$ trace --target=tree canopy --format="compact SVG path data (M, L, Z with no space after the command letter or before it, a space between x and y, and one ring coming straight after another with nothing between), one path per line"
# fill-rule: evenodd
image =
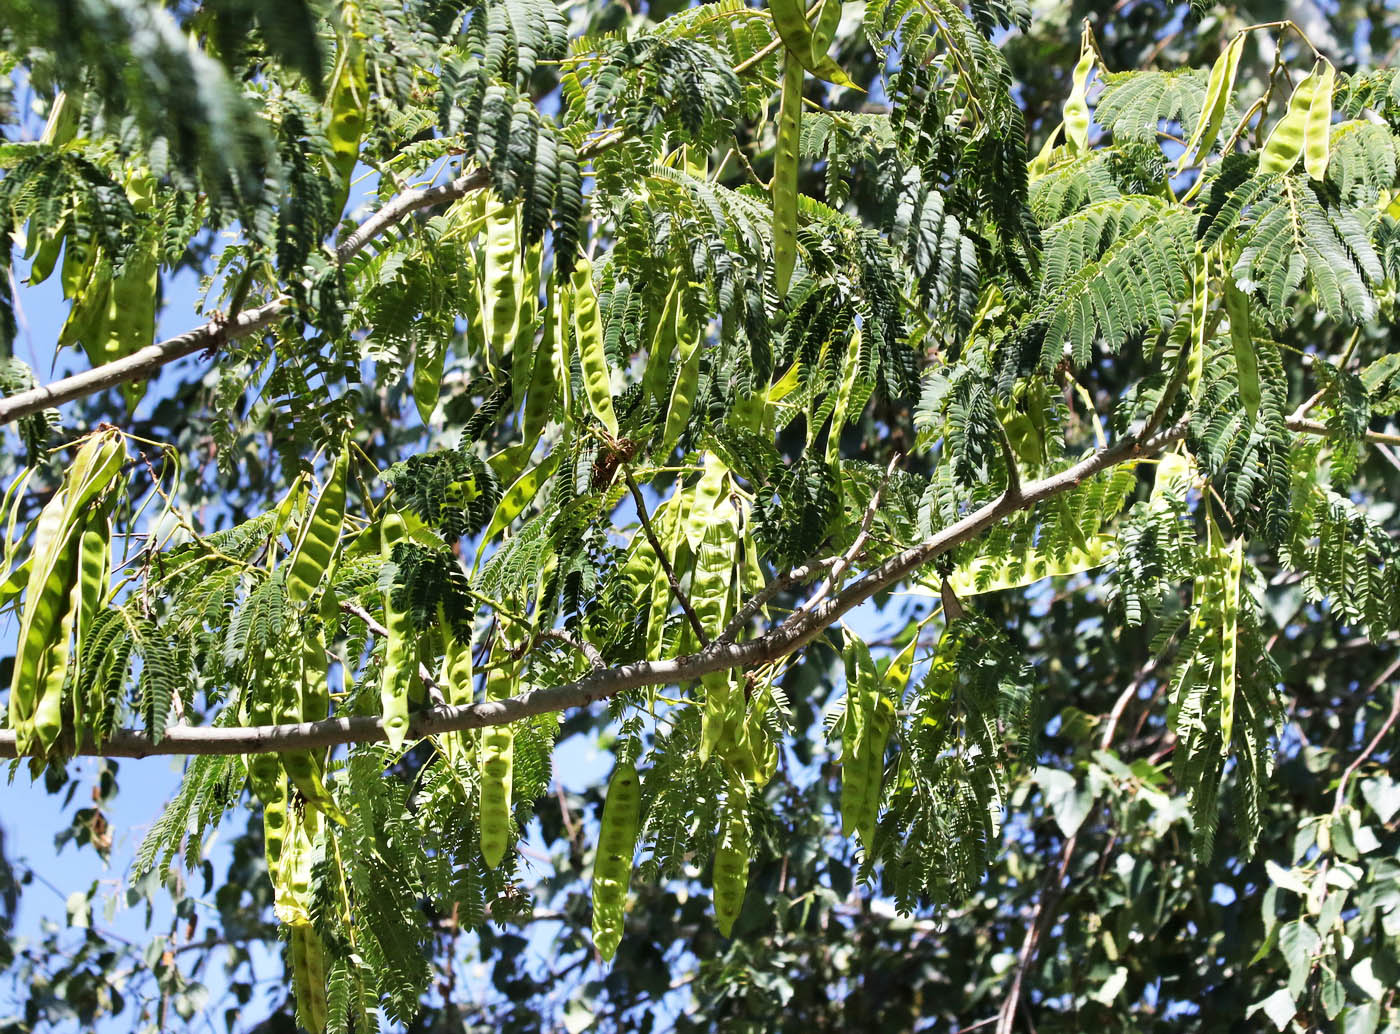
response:
M116 1020L160 1029L211 1018L206 986L220 969L228 1029L603 1030L1400 1031L1400 511L1400 352L1393 340L1400 269L1400 16L1385 5L1034 4L1021 0L712 1L522 0L0 0L0 210L11 239L0 252L0 535L0 756L56 794L94 783L59 838L106 856L120 759L174 754L188 761L126 873L126 900L171 900L175 919L143 944L109 938L90 920L97 890L69 899L69 922L32 941L12 929L31 872L0 859L0 957L18 1007L0 1031ZM23 314L41 284L67 305L58 338L26 356ZM554 762L576 740L606 751L595 786L565 791ZM286 970L275 995L256 985L254 960L273 951Z

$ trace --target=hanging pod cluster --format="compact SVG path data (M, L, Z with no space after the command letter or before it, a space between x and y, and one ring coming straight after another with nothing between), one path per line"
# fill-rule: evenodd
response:
M312 872L325 853L329 835L322 817L344 824L347 820L324 780L326 756L322 751L304 750L250 755L246 759L250 785L263 806L264 854L274 893L274 913L288 928L292 975L300 1023L310 1031L324 1030L327 1020L325 947L312 926ZM348 483L349 449L339 452L314 503L308 504L292 538L292 549L273 577L281 579L284 597L302 631L297 651L250 659L246 713L251 724L301 723L325 718L330 711L326 628L335 628L337 604L329 585L340 557ZM294 491L287 501L288 517L294 513L299 492Z
M675 599L668 574L647 535L636 533L622 576L647 603L647 656L661 658L687 653L719 637L738 612L739 601L762 589L762 576L756 564L757 551L727 466L711 452L698 481L679 490L655 508L650 520L656 539L676 577L688 586L687 594L699 632L686 614L678 627L670 620ZM751 673L717 672L702 676L699 705L701 720L699 757L722 767L725 789L714 858L713 883L717 923L728 936L745 898L749 866L749 800L751 788L768 782L776 768L779 750L767 722L776 705L772 683L775 670L770 666ZM623 907L637 833L630 796L635 769L620 764L609 792L595 873L595 944L610 959L620 935ZM683 355L698 346L678 340Z
M120 432L102 429L82 442L59 487L37 518L29 559L6 580L17 585L23 580L24 591L9 702L9 725L15 732L19 752L47 755L53 752L65 727L65 686L70 659L80 656L88 627L106 601L109 570L110 506L127 452ZM75 738L98 736L101 702L82 701L74 688L68 713ZM18 481L11 507L19 505Z
M852 637L845 654L847 687L846 706L839 723L842 744L841 767L841 810L843 835L857 834L868 855L873 851L877 818L883 793L884 759L896 718L895 700L903 696L912 668L917 636L891 662L882 680L866 644Z
M1307 173L1314 179L1322 180L1328 163L1335 71L1331 63L1320 58L1313 68L1295 87L1284 114L1274 126L1260 152L1258 170L1260 174L1288 172L1302 154Z

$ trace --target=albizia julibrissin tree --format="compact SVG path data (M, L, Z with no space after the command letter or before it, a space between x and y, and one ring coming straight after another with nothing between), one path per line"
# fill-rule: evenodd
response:
M245 796L261 812L262 848L302 1026L336 1031L413 1018L430 987L435 933L527 916L515 840L549 799L554 743L581 708L612 726L615 766L595 823L569 833L590 871L592 944L608 960L626 940L629 896L672 881L707 886L718 932L736 932L754 868L783 859L776 893L805 897L811 858L789 870L782 837L813 817L802 796L824 786L856 878L898 909L966 923L968 902L1029 881L1046 889L1005 959L997 1029L1099 1006L1133 1030L1161 999L1196 1000L1134 971L1144 880L1133 859L1166 850L1159 913L1185 873L1208 871L1223 808L1234 872L1279 818L1271 778L1304 700L1274 658L1309 627L1383 643L1400 628L1393 433L1379 428L1400 408L1400 356L1389 339L1400 260L1400 76L1336 64L1293 22L1218 22L1207 68L1111 69L1087 25L1055 116L1030 152L1022 98L999 44L1028 29L1022 0L720 3L644 13L546 0L145 3L5 1L0 55L48 121L9 114L0 207L31 284L56 277L70 306L57 346L81 348L87 368L43 385L14 357L13 253L0 256L1 416L28 449L3 499L4 584L14 652L0 751L59 783L72 756L191 755L182 787L139 851L138 874L200 862L208 837ZM1394 1027L1400 900L1392 666L1351 702L1352 726L1289 818L1292 854L1270 859L1256 947L1273 974L1225 1022ZM1106 828L1096 880L1126 889L1099 909L1079 991L1028 991L1076 850ZM180 269L206 276L206 323L155 342L163 281ZM1035 845L1033 798L1064 835L1032 869L1005 870ZM1077 699L1065 669L1100 667ZM199 353L194 382L162 372ZM835 674L834 706L813 695Z

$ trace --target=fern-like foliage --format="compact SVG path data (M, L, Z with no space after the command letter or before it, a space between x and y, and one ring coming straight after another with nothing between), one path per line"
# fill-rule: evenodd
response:
M1145 332L1169 326L1175 319L1178 305L1187 295L1192 248L1190 216L1153 197L1131 196L1087 206L1048 229L1038 297L1021 331L1020 355L1032 357L1042 371L1053 370L1065 357L1076 370L1089 363L1096 341L1112 353Z
M911 910L924 900L942 904L962 898L980 881L998 837L1010 766L1015 760L1029 760L1031 720L1034 708L1030 671L1012 644L986 620L971 615L950 624L941 639L929 674L905 702L910 718L900 727L897 761L887 781L891 786L876 842L890 859L885 874L889 892L903 910Z
M1372 243L1364 216L1356 209L1339 202L1310 181L1289 175L1252 176L1246 157L1226 162L1205 193L1197 231L1203 247L1213 247L1229 234L1234 237L1233 274L1241 289L1257 296L1264 304L1262 315L1269 324L1280 327L1290 321L1295 296L1305 283L1314 302L1332 319L1341 323L1365 322L1374 315L1377 305L1372 287L1384 278L1381 263Z

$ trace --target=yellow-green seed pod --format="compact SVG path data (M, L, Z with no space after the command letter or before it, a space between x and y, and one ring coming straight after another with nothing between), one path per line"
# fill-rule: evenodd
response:
M749 867L750 835L747 817L748 799L747 785L741 775L732 771L729 776L724 808L721 816L720 839L715 853L713 871L714 901L717 925L724 936L730 936L733 925L741 910L747 887Z
M1319 73L1316 68L1296 85L1284 115L1275 125L1260 152L1258 171L1260 175L1285 172L1292 169L1303 149L1308 117L1320 80Z
M291 928L290 943L294 993L298 1024L312 1034L324 1034L328 1020L327 981L324 946L312 925L297 925Z
M592 283L591 265L587 259L580 257L571 276L572 308L575 335L587 399L594 414L613 437L617 437L619 429L614 410L611 391L611 378L607 362L597 296Z
M513 730L507 722L482 729L480 759L480 802L479 821L482 856L491 868L497 868L504 859L514 821L511 811L513 787ZM513 695L518 674L519 662L511 656L511 648L505 636L507 622L503 621L492 651L492 669L486 677L486 699L490 701L505 699Z
M640 816L640 784L635 765L629 762L618 762L609 784L600 829L592 883L594 943L604 960L612 961L622 935L628 888L631 876Z
M773 206L773 236L775 287L780 298L786 296L796 261L797 247L799 146L801 133L803 66L789 53L785 58L772 184Z
M417 664L417 651L407 610L394 606L391 591L384 597L384 625L388 632L381 684L381 715L387 739L392 749L398 750L402 745L409 729L408 701L412 678ZM388 556L393 545L408 533L401 514L392 511L384 517L381 528L383 552Z
M490 362L499 366L515 339L520 308L521 267L517 211L519 206L501 203L490 210L487 217L483 267L484 293L482 312Z

